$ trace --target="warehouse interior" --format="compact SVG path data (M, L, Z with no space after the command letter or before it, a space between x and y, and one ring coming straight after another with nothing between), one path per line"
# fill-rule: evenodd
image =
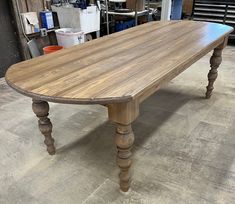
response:
M0 57L1 61L0 72L0 204L7 204L136 204L208 204L235 204L235 30L235 1L231 0L79 0L17 0L13 1L1 0L0 5Z

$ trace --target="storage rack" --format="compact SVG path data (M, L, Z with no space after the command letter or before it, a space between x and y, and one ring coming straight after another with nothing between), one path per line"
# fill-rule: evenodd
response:
M193 20L198 21L203 21L219 23L224 24L231 26L235 28L235 0L194 0L193 7L193 12L192 16ZM234 32L229 37L235 39L235 32Z
M106 22L107 30L107 34L109 34L109 23L110 23L108 19L109 19L109 15L114 16L122 16L133 17L135 20L135 26L137 26L138 17L142 16L146 16L149 15L149 10L150 0L147 0L147 6L148 6L147 10L139 11L138 12L136 7L133 12L127 13L121 13L114 11L109 11L109 2L126 2L126 0L104 0L105 6ZM136 0L136 4L137 2L139 0Z

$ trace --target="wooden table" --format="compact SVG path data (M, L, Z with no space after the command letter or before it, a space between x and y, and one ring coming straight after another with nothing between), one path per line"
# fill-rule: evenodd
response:
M209 52L214 49L213 55L210 60L211 68L208 75L209 84L207 87L206 98L210 98L213 89L213 85L217 77L217 69L221 63L222 59L222 49L226 46L229 33L234 30L230 27L218 24L188 21L174 21L170 22L153 22L129 29L125 31L117 33L80 45L54 53L36 58L13 65L6 73L6 81L15 90L33 99L33 111L39 119L39 128L41 132L45 137L45 142L48 151L51 155L55 154L54 140L51 135L52 129L52 125L48 117L49 107L48 102L75 104L98 104L105 105L108 109L109 119L117 124L115 139L117 147L117 163L120 168L120 187L122 191L128 191L130 184L131 149L134 142L134 135L130 124L136 119L139 113L139 104L159 89L164 84L168 82Z

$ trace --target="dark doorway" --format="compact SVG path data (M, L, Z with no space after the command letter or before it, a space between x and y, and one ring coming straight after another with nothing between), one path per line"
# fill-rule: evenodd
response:
M20 61L21 59L19 50L18 46L17 37L15 30L13 19L11 13L10 5L8 0L1 0L0 3L0 77L4 76L7 69L13 64Z

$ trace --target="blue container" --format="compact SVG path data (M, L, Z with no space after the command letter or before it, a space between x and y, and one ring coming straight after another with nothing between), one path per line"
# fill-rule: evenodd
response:
M54 25L53 16L52 12L48 11L42 11L41 13L40 11L40 16L42 24L42 28L46 28L47 30L50 29L54 28Z
M173 0L172 5L171 20L180 20L182 17L182 8L183 0Z
M135 20L131 20L127 21L120 21L115 23L115 31L117 32L130 28L135 26Z

